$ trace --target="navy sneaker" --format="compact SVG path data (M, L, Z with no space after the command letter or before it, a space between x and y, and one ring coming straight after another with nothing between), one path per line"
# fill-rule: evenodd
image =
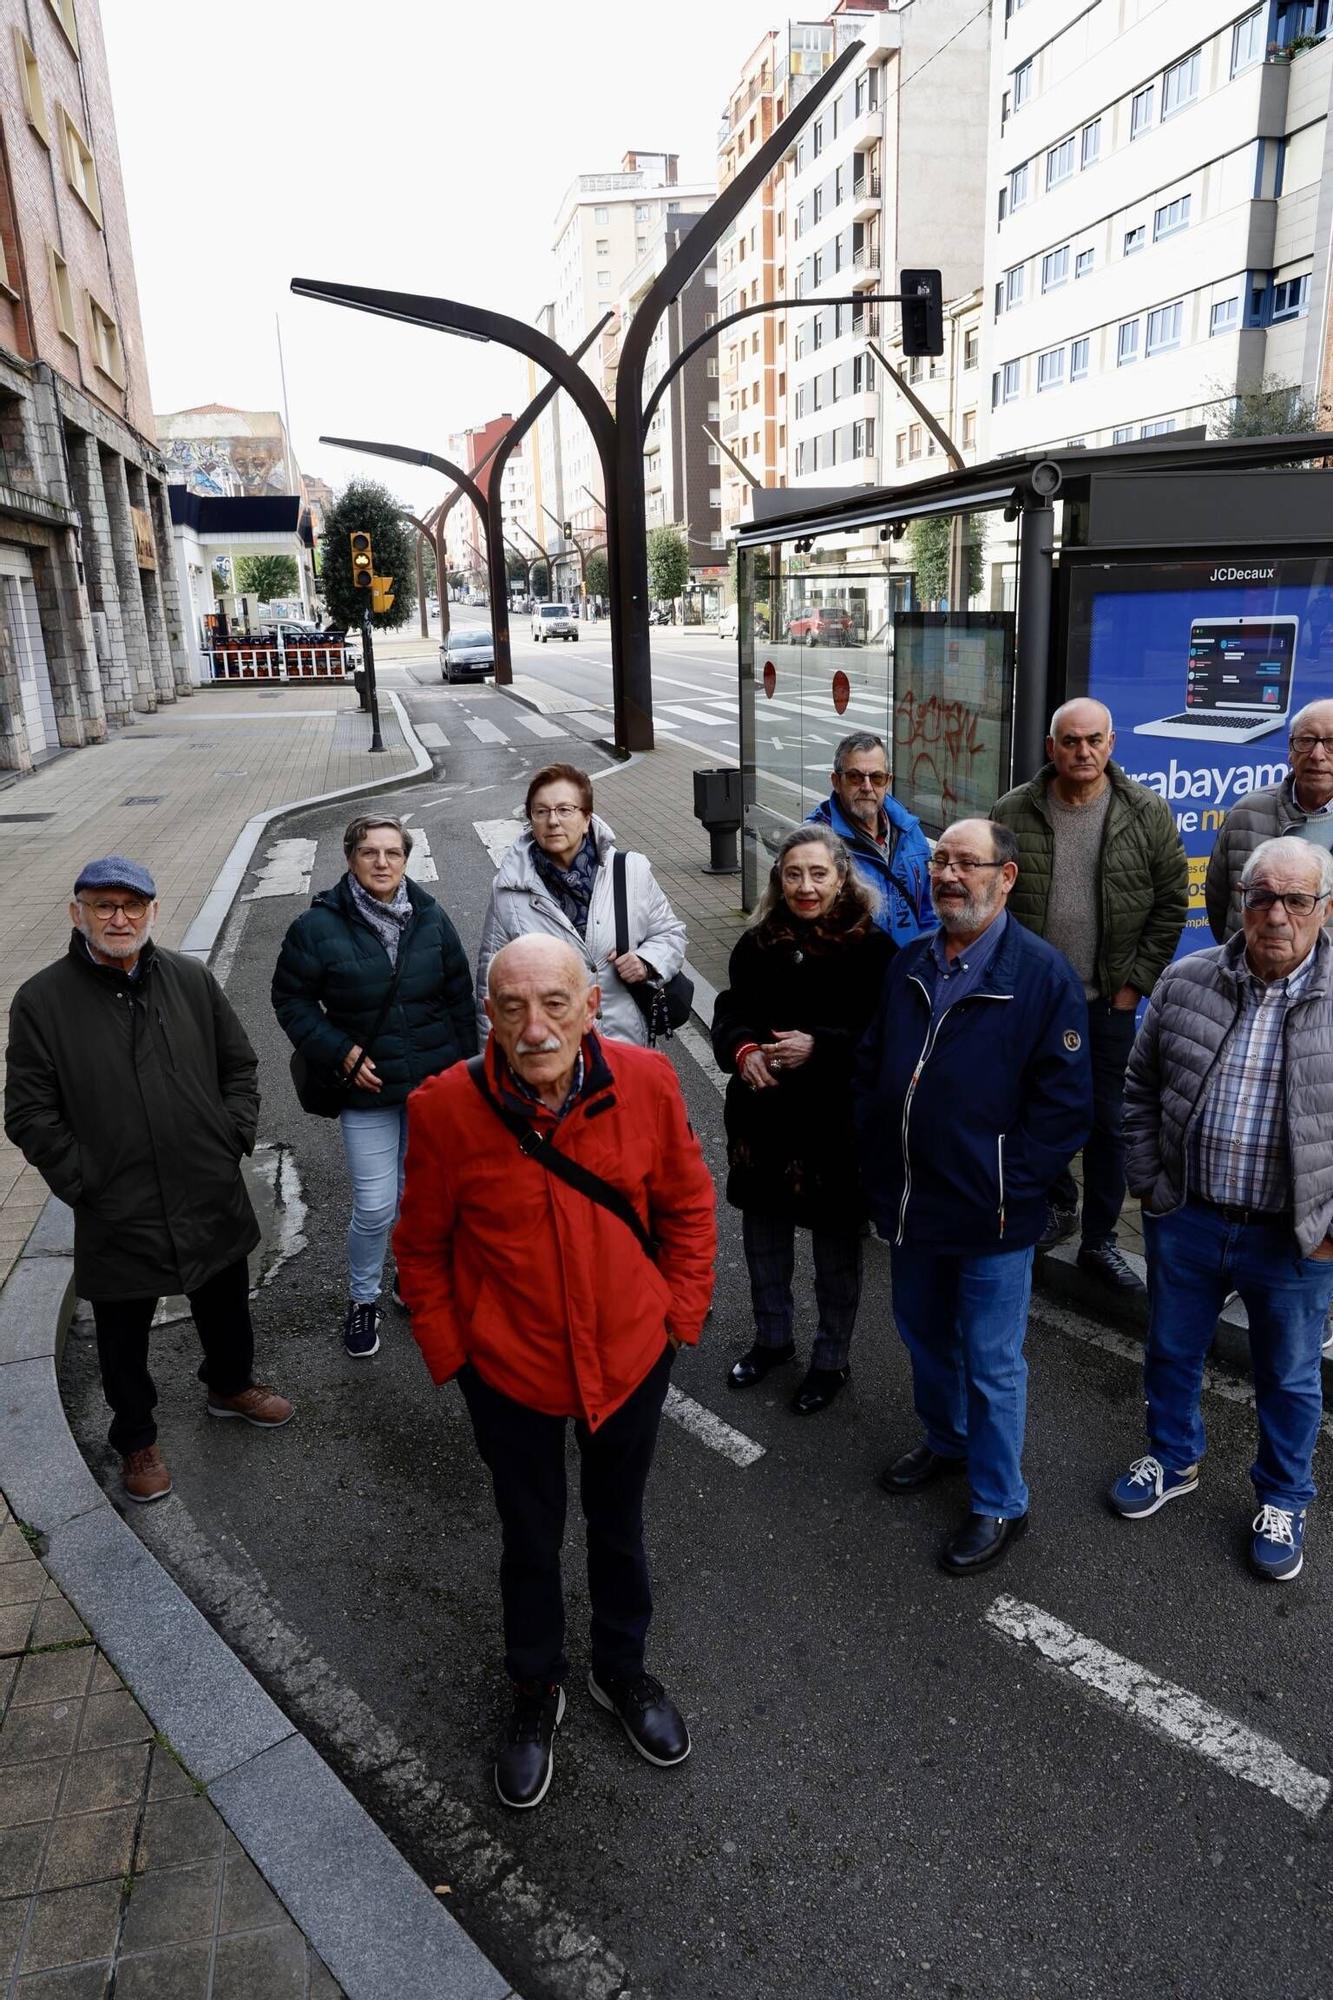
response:
M1198 1484L1197 1464L1179 1472L1166 1468L1153 1456L1145 1455L1132 1463L1128 1472L1117 1479L1109 1489L1107 1499L1113 1511L1125 1518L1133 1519L1151 1516L1169 1501L1195 1491Z
M379 1350L378 1326L380 1314L377 1304L348 1301L345 1315L343 1337L346 1354L354 1358L369 1358Z
M658 1681L645 1671L633 1677L599 1679L591 1669L586 1683L594 1701L618 1717L632 1745L646 1761L664 1769L682 1762L690 1755L691 1741L685 1721Z
M494 1783L501 1802L518 1811L539 1806L549 1789L553 1768L553 1739L565 1711L565 1693L560 1683L514 1682L512 1707L500 1743L494 1768Z
M1285 1509L1266 1503L1252 1522L1251 1565L1256 1574L1266 1579L1281 1582L1295 1580L1303 1567L1303 1548L1306 1524L1306 1510Z

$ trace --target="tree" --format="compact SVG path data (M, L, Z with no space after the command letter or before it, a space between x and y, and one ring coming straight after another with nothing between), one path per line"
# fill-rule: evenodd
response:
M345 626L360 624L367 595L353 586L349 535L362 530L371 535L375 574L393 578L394 605L387 614L374 616L377 629L391 629L403 624L415 606L415 557L413 544L417 531L402 516L401 503L379 482L355 479L345 487L326 516L322 545L321 583L326 606L333 622Z
M507 574L511 584L518 583L526 585L528 574L528 562L516 549L507 552Z
M230 558L224 557L215 558L211 570L212 584L215 598L221 598L230 592L232 585Z
M531 581L530 587L533 595L537 600L546 601L549 597L550 581L549 566L545 560L536 560L530 573Z
M1331 412L1328 405L1303 395L1299 385L1283 383L1277 375L1264 376L1258 389L1230 396L1220 384L1209 385L1217 392L1209 432L1215 438L1243 438L1312 433L1325 428Z
M916 595L924 604L936 604L949 598L949 579L951 520L947 515L919 516L909 523L907 534L911 563L915 576ZM968 603L981 592L984 574L983 551L979 540L972 539L966 543ZM967 610L967 604L951 606L956 610Z
M688 547L684 537L676 528L663 526L651 530L647 537L647 558L650 593L655 600L673 600L682 594L688 581L689 570Z
M610 582L608 559L604 550L596 549L587 556L585 570L585 577L588 593L594 597L609 598Z
M267 554L255 556L238 556L235 564L236 586L239 592L262 604L296 595L299 588L299 571L295 558L284 554Z

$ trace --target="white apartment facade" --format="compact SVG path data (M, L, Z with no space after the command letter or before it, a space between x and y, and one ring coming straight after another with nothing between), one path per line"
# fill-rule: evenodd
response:
M1078 440L1094 447L1214 422L1233 397L1272 379L1317 394L1327 313L1328 188L1321 211L1333 53L1327 0L1039 0L994 0L985 282L988 395L982 423L984 456ZM1292 51L1292 38L1308 33L1315 44Z
M979 287L963 298L946 302L943 315L945 347L942 356L903 358L900 327L880 343L889 362L903 375L912 390L956 448L965 465L977 463L981 405L987 378L982 366L983 294ZM896 486L938 476L950 469L950 461L930 429L890 377L881 374L882 407L892 431L892 451L885 435L886 481Z

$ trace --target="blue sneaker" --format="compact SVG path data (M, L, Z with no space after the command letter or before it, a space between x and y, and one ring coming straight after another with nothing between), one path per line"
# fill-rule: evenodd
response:
M378 1305L348 1300L345 1316L343 1337L346 1354L354 1358L369 1358L379 1350L378 1326L380 1315Z
M1257 1575L1275 1581L1293 1581L1302 1569L1306 1518L1306 1510L1285 1509L1266 1503L1252 1523L1251 1565Z
M1128 1472L1115 1481L1108 1491L1108 1501L1113 1511L1125 1518L1133 1519L1151 1516L1169 1501L1194 1491L1199 1483L1197 1464L1179 1472L1166 1468L1153 1456L1145 1455L1132 1463Z

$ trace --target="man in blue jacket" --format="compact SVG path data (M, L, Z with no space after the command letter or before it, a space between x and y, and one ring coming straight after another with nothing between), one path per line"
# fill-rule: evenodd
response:
M930 861L933 901L942 929L899 953L889 968L878 1016L859 1050L854 1106L862 1140L863 1179L874 1224L891 1243L894 1316L911 1359L915 1407L925 1432L923 1441L884 1469L879 1484L892 1495L911 1493L949 1473L967 1471L972 1509L941 1550L941 1567L963 1575L992 1564L1027 1524L1028 1491L1020 1469L1026 1410L1025 1337L1034 1248L1046 1224L1048 1188L1091 1130L1092 1105L1086 1004L1081 983L1063 956L1008 915L1005 904L1017 878L1017 839L1009 828L984 820L964 820L945 830Z
M837 745L831 777L832 794L808 815L809 820L829 827L845 842L860 881L870 894L877 926L889 934L899 949L938 925L931 901L928 843L916 818L894 800L889 790L891 774L883 740L872 732L858 731L848 735Z

